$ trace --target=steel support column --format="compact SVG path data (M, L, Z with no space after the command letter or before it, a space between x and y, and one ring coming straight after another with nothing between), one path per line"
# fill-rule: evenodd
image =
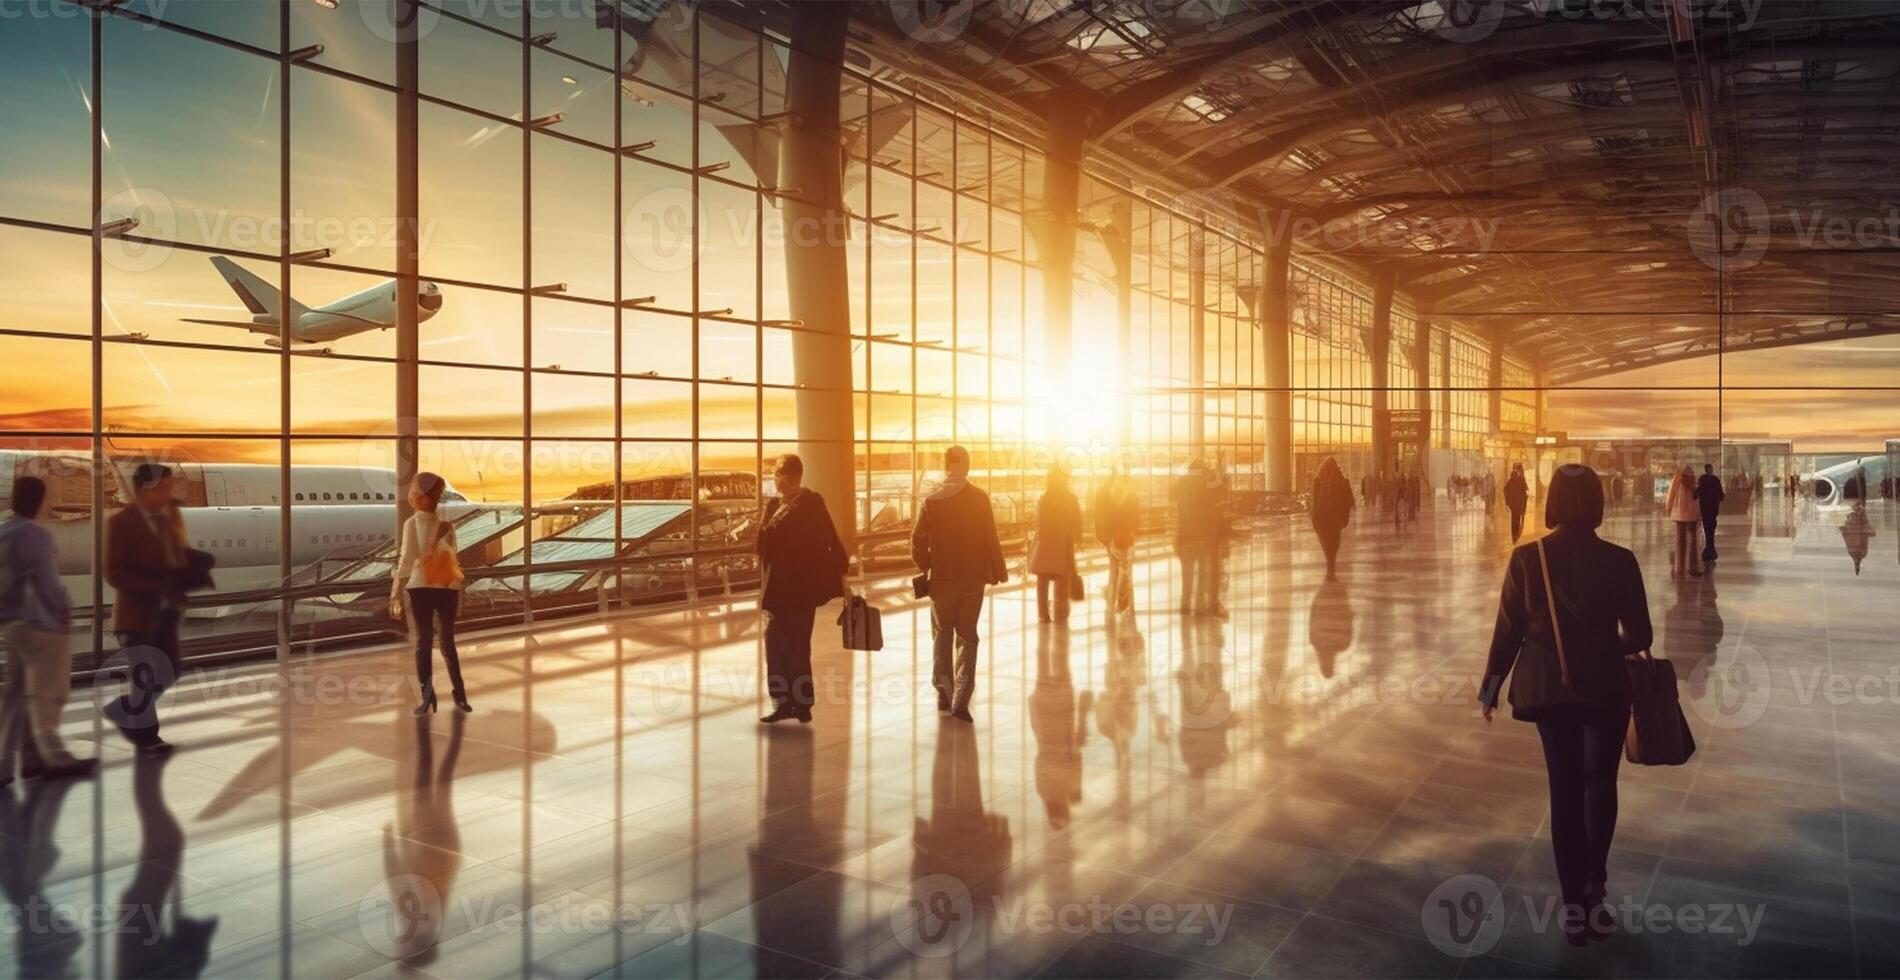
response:
M840 129L840 82L850 8L848 4L807 2L791 4L791 45L787 75L787 111L792 119L784 131L782 187L798 191L781 198L788 230L786 256L790 315L804 326L792 332L799 452L805 464L805 485L821 493L848 553L853 550L856 525L854 430L847 254L849 225L845 215L842 184L843 156Z

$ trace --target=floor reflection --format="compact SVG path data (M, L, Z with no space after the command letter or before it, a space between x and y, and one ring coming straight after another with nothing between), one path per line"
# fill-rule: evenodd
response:
M433 761L435 736L428 718L396 721L396 740L413 739L414 751L407 763L396 766L399 821L383 826L383 864L390 890L389 907L392 914L385 937L393 957L408 967L425 966L433 960L441 936L446 911L454 895L453 884L462 863L460 831L453 800L455 771L463 743L467 716L458 711L449 716L450 732L439 770Z
M179 879L185 842L183 830L164 797L163 771L172 756L140 754L133 761L133 796L142 842L133 876L121 896L117 925L117 975L123 977L196 977L203 972L219 921L217 917L198 918L187 914Z
M1067 827L1072 819L1072 808L1082 801L1082 755L1080 749L1087 732L1087 720L1092 694L1084 690L1078 699L1070 671L1070 629L1044 624L1037 636L1036 684L1029 700L1030 721L1036 743L1035 784L1050 825L1059 830Z
M1330 678L1334 675L1338 656L1350 647L1353 641L1354 613L1347 584L1337 579L1331 579L1322 583L1314 594L1309 616L1309 642L1314 652L1318 669L1322 677Z
M1900 960L1885 927L1900 911L1898 699L1886 696L1900 566L1841 560L1843 513L1798 503L1725 519L1714 576L1670 582L1670 533L1653 509L1613 513L1602 534L1635 549L1648 574L1658 654L1674 661L1702 750L1685 768L1626 767L1612 883L1644 902L1765 901L1763 937L1744 948L1705 934L1636 935L1581 954L1517 916L1483 957L1454 962L1421 933L1420 907L1447 878L1482 874L1515 900L1553 892L1541 754L1528 725L1479 722L1469 700L1491 630L1509 536L1503 511L1432 509L1400 533L1383 522L1348 530L1335 582L1303 521L1261 521L1233 548L1225 620L1178 617L1175 563L1158 542L1137 557L1134 614L1108 619L1094 597L1063 627L1041 624L1021 583L997 590L986 610L976 726L941 719L929 686L929 620L901 577L869 586L884 614L885 650L850 653L821 625L816 641L821 708L811 726L762 728L757 610L724 600L475 639L463 663L479 713L410 720L402 650L293 662L289 695L263 698L273 667L194 675L178 688L174 756L136 759L108 740L97 780L19 783L0 791L0 886L13 909L46 908L49 928L12 931L6 971L24 976L956 976L1891 973ZM1036 910L1209 905L1232 916L1221 936L1095 922L1040 928ZM84 926L93 908L153 911L122 932ZM82 692L65 718L68 742L90 738L92 718ZM1895 508L1877 501L1864 514L1878 534L1894 533Z
M43 910L39 921L28 920L12 931L15 945L15 971L19 977L65 978L78 975L73 962L83 943L78 922L70 911L53 905L47 898L47 878L61 859L61 849L54 837L61 809L75 784L72 780L28 781L18 801L11 790L0 791L0 857L0 887L16 911Z

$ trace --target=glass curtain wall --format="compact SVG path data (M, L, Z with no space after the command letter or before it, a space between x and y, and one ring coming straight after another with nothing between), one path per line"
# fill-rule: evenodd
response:
M385 640L395 628L382 613L396 516L398 84L391 3L130 3L99 11L68 3L0 33L0 120L10 134L0 192L6 405L0 476L47 476L69 584L83 609L75 649L106 647L110 591L90 575L105 516L126 502L131 468L148 460L174 466L192 542L218 555L217 593L187 619L187 656ZM788 57L785 39L685 4L615 26L563 7L445 1L425 7L419 27L419 387L421 467L443 474L469 575L468 618L478 623L741 589L757 580L748 537L770 457L799 446L794 340L807 329L789 310L779 160ZM858 524L868 562L900 562L915 499L935 481L946 444L968 445L1009 537L1020 541L1054 445L1080 452L1082 484L1127 458L1159 520L1169 478L1194 454L1219 463L1239 492L1262 488L1264 349L1256 305L1266 264L1258 245L1130 191L1111 173L1085 178L1075 289L1075 373L1097 380L1066 405L1049 405L1038 229L1044 163L1014 128L943 104L876 69L848 68L842 89ZM1320 452L1356 459L1370 452L1369 284L1302 258L1292 274L1296 439L1303 481ZM1451 392L1456 445L1478 448L1484 435L1483 348L1455 333ZM1393 406L1409 405L1413 369L1401 348L1412 317L1394 314Z

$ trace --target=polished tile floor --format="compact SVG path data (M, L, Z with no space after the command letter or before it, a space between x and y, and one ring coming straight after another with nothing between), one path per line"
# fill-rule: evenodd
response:
M195 674L170 696L171 759L135 761L112 739L97 780L0 790L0 854L14 955L0 969L24 976L1229 976L1873 976L1900 973L1900 596L1893 513L1875 508L1874 553L1856 574L1833 515L1780 510L1725 522L1714 577L1672 583L1654 517L1613 517L1604 533L1637 549L1647 567L1659 649L1682 673L1701 752L1681 769L1626 767L1611 884L1626 928L1610 943L1573 951L1548 918L1554 887L1539 744L1530 725L1480 722L1471 704L1489 636L1508 533L1477 511L1438 512L1402 534L1372 519L1349 533L1340 581L1327 584L1312 536L1286 518L1261 523L1234 547L1225 621L1175 615L1173 562L1159 549L1138 565L1135 620L1106 624L1099 599L1078 608L1067 630L1037 625L1032 595L1007 586L988 605L973 726L939 719L928 683L928 616L889 583L876 583L887 648L848 654L820 616L821 708L810 727L760 727L758 616L749 604L724 601L467 642L463 654L477 712L411 721L406 654L391 652L295 661L281 690L268 666ZM68 735L91 737L91 694L77 692Z

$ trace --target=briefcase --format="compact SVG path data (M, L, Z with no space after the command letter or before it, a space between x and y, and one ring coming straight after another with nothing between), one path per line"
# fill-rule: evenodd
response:
M190 593L213 590L215 586L211 573L217 564L215 555L201 550L188 548L185 553L186 566L178 571L178 585L181 591Z
M1683 765L1694 754L1696 744L1679 701L1676 672L1670 660L1658 660L1646 651L1640 655L1626 660L1631 685L1632 709L1626 736L1626 758L1634 765Z
M928 573L912 577L912 588L914 597L918 599L928 598L930 594Z
M841 627L842 645L846 650L877 651L883 648L880 610L870 604L862 595L850 594L845 597L837 622Z

